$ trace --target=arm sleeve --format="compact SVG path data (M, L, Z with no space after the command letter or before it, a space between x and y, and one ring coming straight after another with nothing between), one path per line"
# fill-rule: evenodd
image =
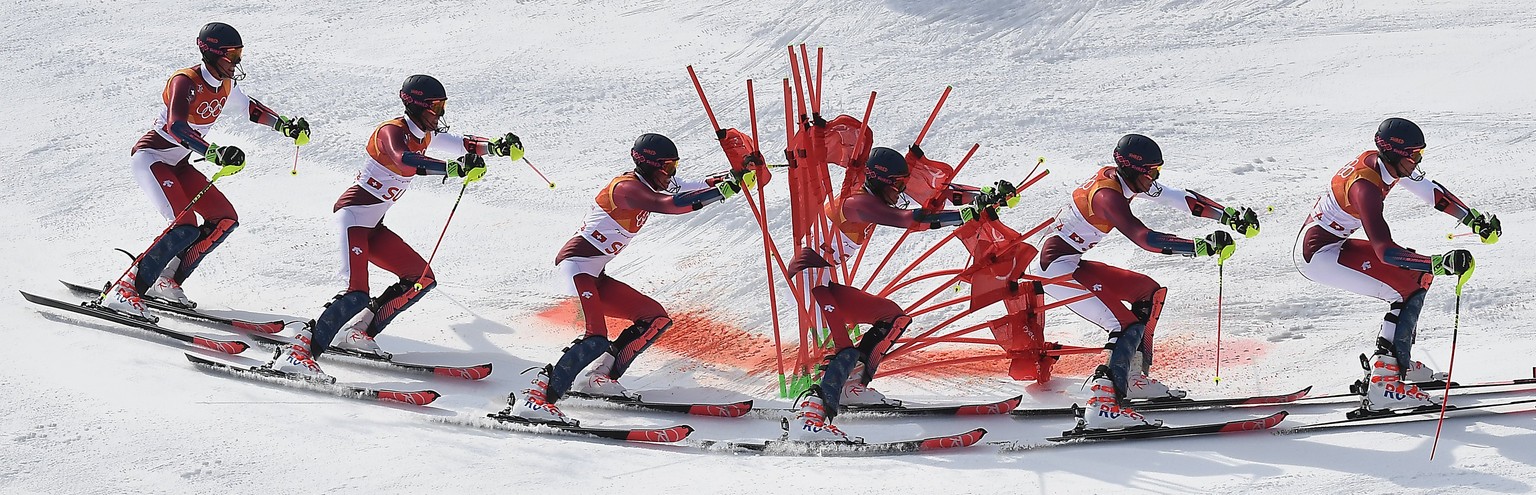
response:
M1139 246L1146 250L1163 254L1171 254L1190 255L1194 254L1194 241L1149 229L1131 212L1128 200L1118 192L1112 189L1106 188L1098 191L1091 200L1094 211L1100 212L1111 224Z
M1154 182L1152 188L1146 193L1141 194L1156 203L1169 208L1187 212L1193 216L1219 220L1225 208L1215 201L1196 192L1179 189Z
M1365 181L1356 181L1350 187L1348 194L1350 202L1355 204L1359 209L1362 224L1376 256L1383 261L1392 265L1412 270L1426 272L1431 271L1430 259L1397 245L1393 240L1390 229L1382 214L1384 196L1378 187Z
M176 75L170 82L170 92L173 96L167 109L167 121L163 130L175 139L179 145L192 150L199 155L206 154L209 145L202 135L190 126L187 121L187 116L190 111L190 100L179 95L188 95L192 92L193 81L185 75Z
M1409 176L1399 180L1399 184L1428 204L1440 211L1456 218L1460 221L1466 222L1471 213L1471 208L1442 185L1435 181L1429 180L1421 173L1416 171Z
M857 195L845 200L843 207L843 213L847 219L857 222L870 223L918 231L946 226L959 225L962 221L958 211L943 211L930 213L919 210L904 210L887 205L870 195Z
M461 156L466 153L471 153L482 156L489 154L489 140L485 138L471 135L462 136L451 133L433 133L433 138L428 147L428 151L452 155L456 157Z
M708 188L713 188L716 183L718 183L719 179L713 180L716 177L712 176L704 179L678 179L674 178L674 182L681 191L691 191L702 190Z
M719 191L712 189L687 192L673 195L655 192L639 182L644 178L631 181L624 181L613 188L613 201L618 207L626 209L638 209L650 212L668 214L680 214L694 211L723 198ZM713 200L708 196L713 192Z
M232 89L230 97L226 104L226 108L248 108L248 117L251 122L274 128L275 129L278 122L279 114L257 100L246 95L237 83ZM243 106L238 103L242 101L246 102Z

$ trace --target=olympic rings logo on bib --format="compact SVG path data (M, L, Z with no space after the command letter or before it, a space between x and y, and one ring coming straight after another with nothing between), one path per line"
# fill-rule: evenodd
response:
M203 119L212 119L217 117L220 113L225 102L225 98L219 98L215 100L208 100L201 103L195 110L196 114Z

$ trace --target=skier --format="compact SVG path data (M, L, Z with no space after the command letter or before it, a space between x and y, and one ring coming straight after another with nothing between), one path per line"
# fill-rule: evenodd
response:
M1228 208L1198 193L1173 188L1158 182L1163 159L1160 148L1150 137L1128 133L1119 140L1112 154L1116 165L1102 167L1091 179L1073 191L1072 203L1059 211L1052 226L1042 234L1039 263L1029 265L1028 274L1049 279L1066 276L1087 291L1047 283L1045 291L1058 301L1090 294L1094 296L1066 305L1070 310L1109 332L1107 365L1099 366L1092 378L1091 396L1079 427L1086 429L1113 429L1154 424L1126 405L1126 400L1186 396L1183 391L1170 388L1147 375L1152 362L1153 336L1167 289L1148 276L1096 261L1081 260L1083 255L1116 228L1143 249L1157 253L1190 256L1219 256L1223 261L1235 251L1234 241L1227 232L1219 230L1200 239L1187 239L1149 229L1130 210L1130 200L1144 197L1164 206L1214 220L1250 237L1260 232L1257 216L1250 208Z
M557 277L569 295L579 296L579 311L585 323L585 334L572 343L558 360L537 370L527 388L509 395L509 414L537 422L577 424L558 409L555 403L570 390L579 373L596 361L597 365L580 379L578 390L593 395L624 396L626 390L618 381L630 365L673 324L666 311L658 302L605 273L605 266L635 239L651 213L684 214L724 200L755 184L755 172L714 174L703 180L680 180L676 178L679 154L674 142L661 134L647 133L638 137L629 152L635 168L616 177L598 192L581 228L561 249L555 259ZM628 319L634 322L611 340L605 317ZM761 165L761 159L747 165Z
M331 346L389 359L390 353L381 350L374 339L393 319L436 286L435 276L425 260L381 221L387 212L403 195L417 175L462 177L466 184L480 180L487 169L483 155L505 156L517 161L525 153L520 139L511 132L495 139L451 134L443 121L447 97L444 86L429 75L409 75L399 91L405 114L377 125L366 147L368 157L354 184L345 190L333 207L335 221L340 230L341 273L347 280L347 288L334 297L317 319L309 322L296 334L297 343L280 348L269 367L285 372L330 382L314 360ZM368 265L372 263L399 276L399 281L385 288L378 297L369 299ZM448 162L426 156L427 151L456 156Z
M1422 130L1413 122L1400 118L1388 118L1379 125L1375 135L1376 149L1364 152L1332 176L1329 192L1320 197L1298 236L1300 273L1315 282L1380 299L1391 304L1381 326L1374 355L1369 360L1362 354L1362 364L1367 364L1365 384L1356 388L1362 395L1362 410L1369 412L1408 407L1438 405L1441 398L1426 393L1413 383L1445 379L1445 373L1438 373L1411 358L1418 317L1433 275L1470 275L1474 263L1470 251L1456 248L1442 255L1424 256L1395 243L1383 215L1383 200L1397 185L1406 189L1436 209L1454 217L1474 230L1486 244L1496 242L1502 232L1498 217L1472 209L1437 182L1427 179L1420 168L1426 143ZM1351 239L1351 234L1363 228L1367 239Z
M875 147L866 160L865 186L846 195L835 198L825 206L833 238L814 249L806 246L793 258L788 268L791 277L804 270L814 270L812 296L822 310L834 342L834 348L821 367L819 383L802 393L796 400L798 411L788 431L790 439L848 441L848 436L832 423L841 404L900 404L868 386L885 354L911 323L911 318L893 301L844 285L829 281L824 269L839 265L855 255L877 225L920 231L943 227L957 226L985 215L995 219L997 204L1013 193L1013 186L1005 181L997 183L997 191L985 194L970 186L952 185L947 189L956 204L972 203L957 210L931 211L900 208L909 175L908 160L892 148ZM870 324L869 328L855 344L846 331L848 324ZM917 146L911 146L912 155L920 157L922 152ZM858 370L859 377L850 378Z
M237 146L221 146L208 142L203 136L227 108L293 139L296 146L309 143L310 127L304 118L284 117L248 95L236 84L246 76L240 67L243 45L240 34L228 24L213 22L201 27L196 41L203 63L176 71L167 81L161 96L163 106L152 128L131 149L130 162L136 181L161 214L174 224L134 260L130 269L104 291L100 303L109 309L152 322L158 320L149 314L140 296L145 295L190 308L196 306L180 287L210 252L239 225L234 207L210 180L190 164L194 155L221 168L215 178L240 172L246 163L245 153Z

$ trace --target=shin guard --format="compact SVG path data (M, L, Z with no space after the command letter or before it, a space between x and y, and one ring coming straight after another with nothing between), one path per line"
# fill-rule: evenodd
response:
M857 346L864 364L860 380L861 384L867 386L873 379L879 366L885 355L904 332L911 322L911 318L905 315L901 315L888 322L876 322L869 331L862 336Z
M321 315L315 322L311 339L311 354L317 357L326 351L340 328L361 311L365 309L369 303L368 294L363 291L349 291L337 295L331 302L326 304L324 310Z
M1143 374L1147 374L1153 361L1153 342L1155 329L1163 306L1167 288L1161 287L1154 291L1148 300L1133 303L1131 308L1133 313L1145 326L1140 345L1141 356L1140 365L1140 370Z
M823 403L826 417L830 419L836 416L845 383L853 369L859 362L860 351L852 347L843 349L835 354L828 357L821 370L822 376L818 386Z
M664 316L653 319L649 322L638 321L623 331L613 342L609 351L614 357L614 361L607 375L614 380L622 376L636 357L647 349L672 325L672 320Z
M435 286L435 280L428 275L417 280L412 280L403 278L398 282L386 288L381 295L371 301L369 308L373 311L374 316L366 331L370 337L376 337L400 313L407 309L415 303ZM415 288L419 284L421 289Z
M163 272L170 261L180 255L197 241L199 233L198 228L190 225L179 225L171 229L159 238L157 242L139 257L137 275L134 280L134 289L138 294L142 294L157 281L157 276ZM182 266L187 263L183 259Z
M1138 322L1128 326L1120 332L1110 333L1110 340L1106 347L1111 350L1108 362L1111 380L1115 388L1115 396L1117 401L1124 401L1128 388L1130 368L1133 355L1143 340L1145 327L1144 323Z
M231 232L239 225L237 221L232 219L220 219L212 224L200 227L198 240L188 248L182 257L182 262L173 279L179 284L189 277L204 258L208 254L224 241Z
M550 368L546 393L546 399L552 403L558 401L569 389L580 372L609 350L611 343L606 337L595 335L581 337L574 341L572 346L565 348L562 357Z
M1401 309L1397 319L1395 332L1392 341L1392 350L1399 367L1399 378L1403 377L1413 366L1414 361L1411 356L1412 347L1416 340L1416 326L1427 290L1421 289L1412 294L1401 303Z

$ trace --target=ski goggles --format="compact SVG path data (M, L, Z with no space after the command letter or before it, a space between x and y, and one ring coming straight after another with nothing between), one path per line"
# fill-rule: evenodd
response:
M224 58L228 60L233 64L238 65L241 63L243 52L243 47L232 47L224 50L222 56Z
M430 100L429 103L428 109L439 117L445 116L446 106L446 99Z
M660 164L659 168L670 176L675 176L681 159L669 159L660 161Z

